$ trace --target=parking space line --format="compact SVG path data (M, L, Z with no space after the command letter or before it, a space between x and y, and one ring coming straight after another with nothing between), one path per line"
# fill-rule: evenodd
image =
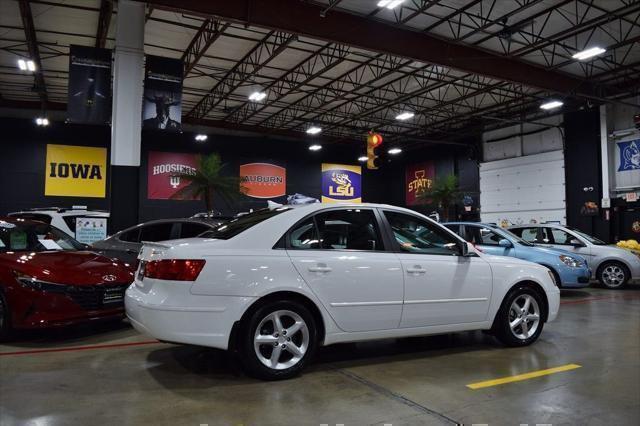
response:
M522 374L495 379L465 385L469 388L474 390L489 387L526 380L539 377L575 369L582 367L576 364L568 364L548 369L540 370Z
M126 347L156 344L161 344L162 342L155 340L146 341L125 343L113 344L93 345L70 347L45 349L29 350L10 352L0 352L0 356L7 356L14 355L12 356L23 355L36 354L58 352L70 352L88 350L105 349Z

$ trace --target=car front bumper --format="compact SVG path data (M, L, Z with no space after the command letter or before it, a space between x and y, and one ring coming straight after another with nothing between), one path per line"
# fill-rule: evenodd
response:
M145 278L144 282L137 281L127 289L125 297L126 314L136 330L162 341L212 347L227 350L231 331L235 322L241 319L242 315L255 299L251 297L229 296L212 296L194 295L190 293L191 283L156 280Z
M563 268L563 270L559 272L561 283L561 288L583 288L589 286L592 273L590 269L582 268Z

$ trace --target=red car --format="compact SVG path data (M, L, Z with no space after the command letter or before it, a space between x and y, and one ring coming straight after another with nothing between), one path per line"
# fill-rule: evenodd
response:
M63 326L93 320L124 317L123 294L134 278L134 270L127 264L86 250L87 246L77 241L60 230L46 223L15 218L0 218L0 340L9 336L12 330Z

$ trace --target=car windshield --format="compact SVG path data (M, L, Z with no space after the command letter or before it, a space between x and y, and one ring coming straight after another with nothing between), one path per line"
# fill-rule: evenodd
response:
M594 237L584 233L575 228L571 227L567 227L567 229L569 229L573 232L577 234L591 243L595 245L607 245L607 243L600 240Z
M199 237L204 238L229 239L243 232L257 224L286 211L291 210L291 207L282 207L274 209L261 209L235 218L209 231L207 231L199 235Z
M23 251L36 252L51 250L60 250L71 251L84 249L85 246L60 230L50 225L43 223L19 223L0 221L0 253L5 252Z
M530 242L526 241L507 229L496 226L490 226L490 228L498 231L498 233L506 234L512 241L514 240L519 244L526 246L534 246L534 244Z

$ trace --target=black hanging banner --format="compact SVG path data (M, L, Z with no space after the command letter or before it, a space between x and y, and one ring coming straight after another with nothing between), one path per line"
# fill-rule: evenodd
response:
M181 60L147 55L146 60L143 112L143 129L156 129L174 131L181 131L181 125L183 65Z
M84 46L70 45L68 94L67 111L68 121L75 123L105 124L111 121L111 59L112 55L111 50Z

